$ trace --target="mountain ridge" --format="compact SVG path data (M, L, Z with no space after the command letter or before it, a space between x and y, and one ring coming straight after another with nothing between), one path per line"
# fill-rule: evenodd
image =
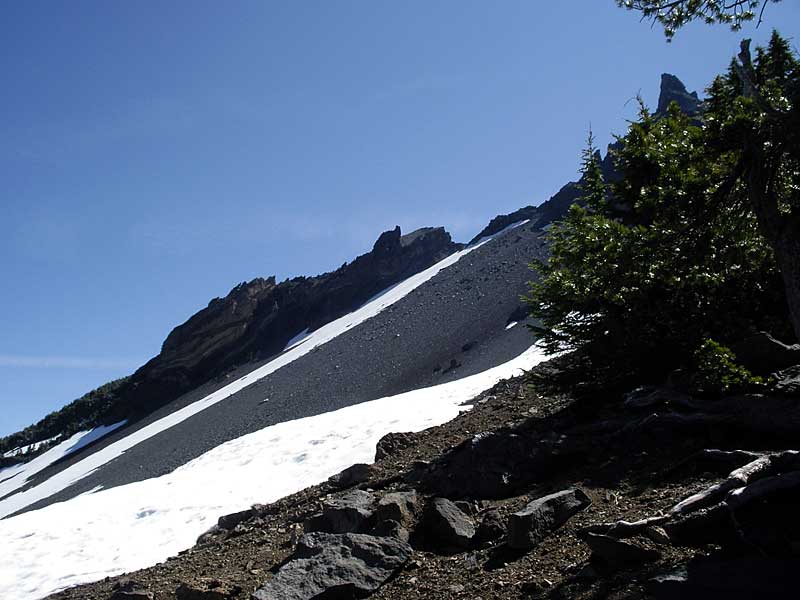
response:
M224 298L214 298L202 309L174 328L165 339L160 352L128 377L91 392L79 400L90 397L91 414L81 421L76 416L66 426L63 419L45 419L19 433L0 439L0 454L20 446L99 424L106 425L126 419L138 420L197 386L224 376L240 366L280 353L291 340L304 331L310 331L354 309L372 296L461 248L442 227L426 227L403 235L399 227L381 233L371 250L334 271L311 277L295 277L276 284L275 277L259 278L236 285ZM549 199L537 206L527 206L506 215L498 215L468 243L473 244L481 239L495 234L512 224L527 220L530 227L542 231L565 214L570 205L579 199L581 181L567 183ZM664 72L661 79L657 113L662 113L673 100L689 115L701 113L702 103L695 92L689 93L678 77ZM608 181L616 177L612 156L616 144L612 142L600 164ZM23 456L2 461L9 462L24 460Z

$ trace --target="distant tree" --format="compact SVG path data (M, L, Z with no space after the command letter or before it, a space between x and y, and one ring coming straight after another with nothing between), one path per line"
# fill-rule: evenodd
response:
M641 12L643 20L649 20L653 23L661 25L668 40L672 39L678 29L690 22L696 20L700 20L708 24L725 24L730 26L732 30L737 31L741 29L743 23L754 20L758 10L758 24L760 24L769 0L616 0L618 6L623 7L629 10ZM774 3L780 0L770 0Z

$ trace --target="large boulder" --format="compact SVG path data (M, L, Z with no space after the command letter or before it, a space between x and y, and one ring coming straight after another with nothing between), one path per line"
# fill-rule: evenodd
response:
M376 445L375 461L380 461L395 455L404 449L413 445L414 441L412 433L398 432L390 432L379 439Z
M449 500L444 498L435 498L428 503L423 521L423 530L422 534L426 545L443 552L457 552L469 548L475 533L474 521Z
M364 483L368 481L375 476L377 472L377 468L373 465L362 463L356 463L329 478L328 483L332 486L338 489L343 489Z
M365 597L375 591L406 563L413 551L407 543L397 539L360 534L342 534L312 533L301 536L295 554L278 571L275 576L252 595L252 600L308 600L320 598L339 598L344 599Z
M375 498L373 494L362 490L353 490L328 498L323 504L323 511L308 520L305 527L306 531L318 531L330 533L355 533L366 529L374 513Z
M412 527L420 510L420 501L419 497L415 491L409 491L407 492L392 492L387 494L379 500L375 512L375 517L378 522L389 520L395 521L407 528Z
M522 510L510 515L507 528L507 543L510 548L522 550L533 548L553 530L559 527L572 516L590 505L591 501L581 489L574 488L561 491L538 499L531 502Z

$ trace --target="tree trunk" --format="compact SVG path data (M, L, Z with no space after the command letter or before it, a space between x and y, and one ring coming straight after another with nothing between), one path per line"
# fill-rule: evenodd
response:
M787 226L781 234L774 239L772 245L779 268L784 282L787 302L793 327L796 336L800 341L800 227Z

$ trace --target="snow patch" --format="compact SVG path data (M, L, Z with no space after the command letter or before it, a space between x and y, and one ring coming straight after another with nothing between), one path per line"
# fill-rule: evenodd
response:
M77 433L27 463L16 465L0 470L0 499L12 493L27 484L35 475L61 459L81 449L124 425L127 421L122 421L108 426L101 426L90 430ZM0 517L16 511L11 511L6 513L2 512L3 500L0 504Z

